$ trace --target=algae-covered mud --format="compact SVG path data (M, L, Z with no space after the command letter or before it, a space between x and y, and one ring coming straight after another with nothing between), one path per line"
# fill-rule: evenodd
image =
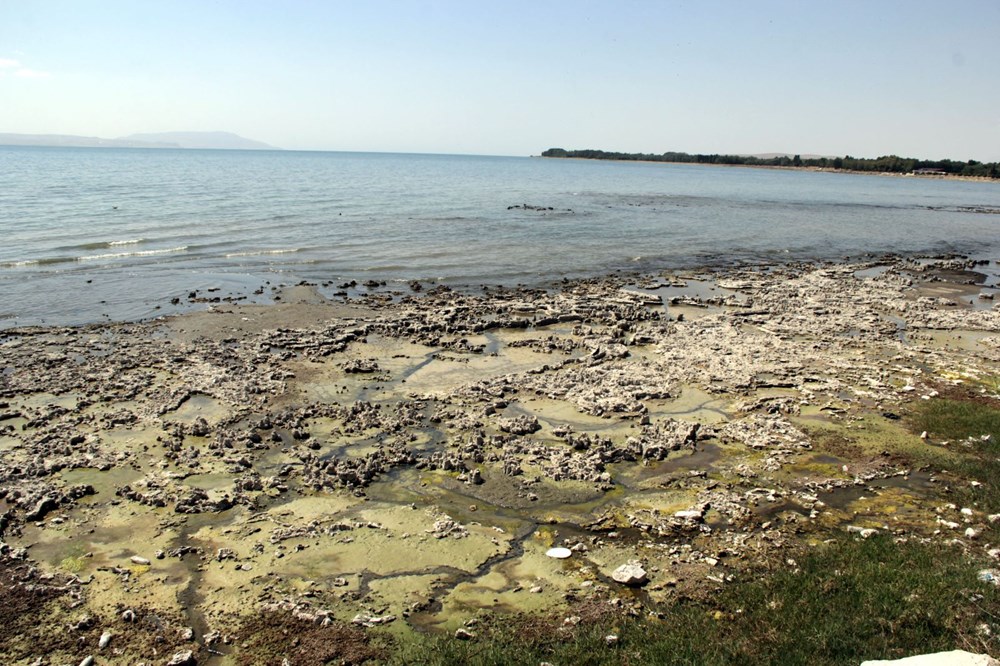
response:
M473 635L476 618L486 612L559 610L581 600L646 614L666 600L728 586L756 558L841 533L974 542L988 515L948 502L948 490L967 481L942 471L959 442L940 441L907 428L901 412L958 384L995 394L1000 354L1000 310L993 306L992 266L957 260L887 261L878 264L769 266L723 272L605 278L565 283L555 290L489 288L474 294L434 288L330 300L309 284L286 289L278 306L218 305L209 311L142 323L6 331L0 340L0 585L4 601L1 653L16 663L77 664L91 655L99 663L236 663L273 624L290 617L322 626L358 625L356 631L404 639L414 631Z

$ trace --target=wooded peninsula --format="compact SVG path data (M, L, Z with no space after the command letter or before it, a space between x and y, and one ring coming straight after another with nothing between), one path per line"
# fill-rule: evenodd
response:
M850 171L926 175L943 175L1000 179L1000 162L987 163L971 160L965 162L952 160L923 160L889 155L876 158L836 157L811 157L803 158L799 155L766 157L746 155L692 154L681 152L667 152L660 154L611 152L593 149L567 150L560 148L551 148L541 153L541 157L633 161L773 167L795 167Z

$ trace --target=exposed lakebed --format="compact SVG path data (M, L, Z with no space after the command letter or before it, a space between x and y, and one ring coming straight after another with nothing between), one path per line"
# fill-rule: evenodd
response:
M238 652L243 622L266 609L281 609L322 623L326 617L395 632L454 630L484 612L554 609L587 598L652 613L660 601L728 584L756 556L841 531L882 531L922 539L955 538L987 519L947 503L943 487L963 481L941 473L932 461L947 461L952 443L924 440L897 418L901 405L935 395L944 385L995 378L1000 357L1000 313L987 295L993 268L959 260L911 261L889 259L877 265L811 264L568 282L557 290L489 288L476 295L444 289L330 301L308 284L286 289L279 305L220 305L209 311L141 323L8 330L0 344L0 530L6 563L25 568L26 580L67 591L51 621L87 635L154 618L159 643L128 646L113 640L101 655L130 662L190 648L203 663ZM633 561L649 575L642 587L616 583L614 572ZM57 649L53 664L78 660L98 647ZM31 643L3 648L17 658L34 659ZM907 464L914 449L927 464L916 470ZM569 548L570 557L547 557L553 546Z

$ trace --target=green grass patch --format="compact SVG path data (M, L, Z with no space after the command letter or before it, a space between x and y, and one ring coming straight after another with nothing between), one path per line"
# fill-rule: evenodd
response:
M590 611L590 617L573 610L554 617L495 618L471 629L479 635L467 642L450 636L426 637L399 647L389 663L466 664L486 666L550 663L557 664L857 664L866 659L897 658L919 653L961 648L980 652L996 650L998 641L982 636L977 628L981 623L996 624L1000 610L1000 590L976 579L977 567L956 548L910 543L897 543L886 536L857 541L846 537L802 554L796 566L776 563L770 571L758 571L708 597L711 601L680 601L659 610L665 620L633 619ZM580 614L584 620L575 626L565 624L565 617ZM619 637L613 645L605 639L610 633Z
M926 431L933 440L946 440L957 441L973 438L978 439L985 435L990 435L993 441L980 448L982 453L999 454L998 441L1000 437L1000 409L989 401L979 400L933 399L919 402L911 419L911 429L915 432Z
M948 442L947 448L956 454L948 469L964 481L955 486L952 501L988 513L1000 513L1000 402L979 396L963 396L959 398L938 398L917 403L908 420L913 432L926 431L932 441ZM986 536L992 538L1000 538L1000 526L993 525ZM973 480L980 485L972 485Z

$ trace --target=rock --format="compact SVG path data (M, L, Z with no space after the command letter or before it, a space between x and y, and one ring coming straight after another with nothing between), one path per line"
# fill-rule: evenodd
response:
M619 636L615 634L610 634L605 636L605 641L606 645L611 646L616 646L619 641Z
M971 653L963 650L955 650L951 651L917 655L895 660L871 660L862 662L861 666L885 666L889 665L902 666L1000 666L1000 662L987 655Z
M151 563L149 559L137 555L131 557L130 560L133 564L140 565L150 565Z
M455 633L454 637L459 640L469 640L474 639L476 635L464 628L458 628Z
M354 624L366 627L372 627L383 624L388 624L396 620L396 616L392 615L379 616L375 615L369 615L360 613L355 615L351 622Z
M565 559L571 557L572 553L570 549L562 547L554 547L546 550L546 556L557 559Z
M167 662L167 666L194 666L196 662L193 651L188 650L175 653L171 659Z
M647 572L638 563L629 563L619 566L612 574L612 579L621 584L629 586L641 586L648 582Z
M674 513L674 517L683 520L691 520L699 522L703 519L704 514L702 511L694 510L682 510Z
M92 655L89 655L80 662L80 666L93 666L95 660Z
M106 648L110 643L112 638L112 633L107 631L101 634L98 644L98 648L102 649Z
M978 572L977 576L980 581L1000 587L1000 571L993 569L983 569Z
M46 496L37 503L32 510L25 513L25 520L33 522L43 519L46 514L58 507L59 504L55 498L50 496Z

